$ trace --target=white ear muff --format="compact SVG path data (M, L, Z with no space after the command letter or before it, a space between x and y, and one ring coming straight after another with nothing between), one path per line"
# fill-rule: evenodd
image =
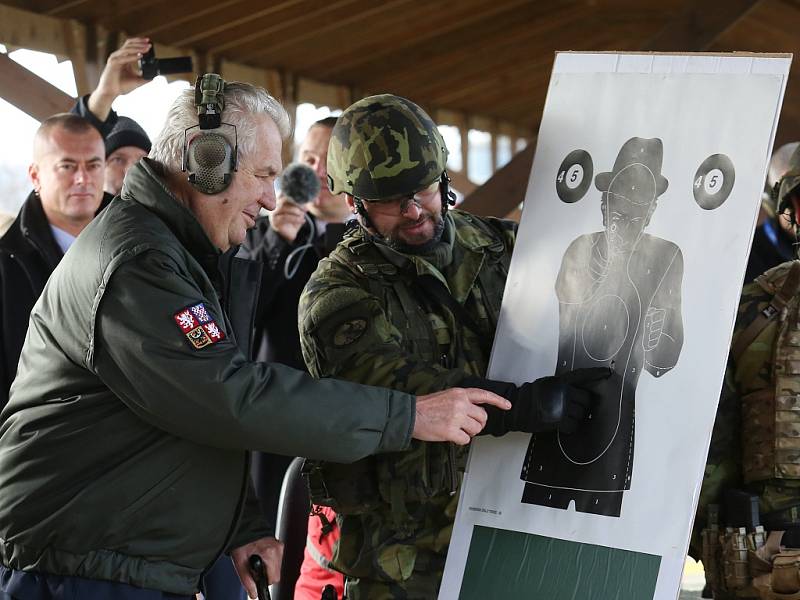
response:
M190 140L187 145L185 166L189 174L188 180L197 190L205 194L212 195L220 193L231 184L233 167L233 151L230 144L226 138L220 134L207 132L199 134Z

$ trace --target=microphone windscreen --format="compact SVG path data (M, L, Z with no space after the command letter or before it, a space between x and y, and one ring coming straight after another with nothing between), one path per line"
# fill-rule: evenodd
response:
M310 167L303 163L296 162L288 165L284 170L279 179L279 185L281 193L297 204L303 204L312 200L318 196L320 192L320 181L315 171Z

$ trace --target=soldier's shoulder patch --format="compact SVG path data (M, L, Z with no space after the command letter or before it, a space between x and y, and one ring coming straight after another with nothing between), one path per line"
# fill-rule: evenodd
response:
M367 328L367 321L363 317L346 321L337 327L333 337L333 343L335 347L343 347L353 343L359 339L363 335Z
M225 333L211 316L204 303L200 302L186 307L176 312L172 317L193 348L199 349L216 343L226 338Z

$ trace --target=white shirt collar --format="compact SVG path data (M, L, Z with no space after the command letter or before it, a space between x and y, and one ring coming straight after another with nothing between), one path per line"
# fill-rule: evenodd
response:
M56 242L64 254L69 248L72 244L75 241L76 237L65 231L51 224L50 223L50 227Z

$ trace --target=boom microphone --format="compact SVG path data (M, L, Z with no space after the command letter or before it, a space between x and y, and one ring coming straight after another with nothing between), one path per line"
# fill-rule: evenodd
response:
M321 188L319 179L315 171L310 167L303 163L296 162L288 165L284 170L279 179L279 184L280 192L296 204L304 204L309 202L318 196Z

